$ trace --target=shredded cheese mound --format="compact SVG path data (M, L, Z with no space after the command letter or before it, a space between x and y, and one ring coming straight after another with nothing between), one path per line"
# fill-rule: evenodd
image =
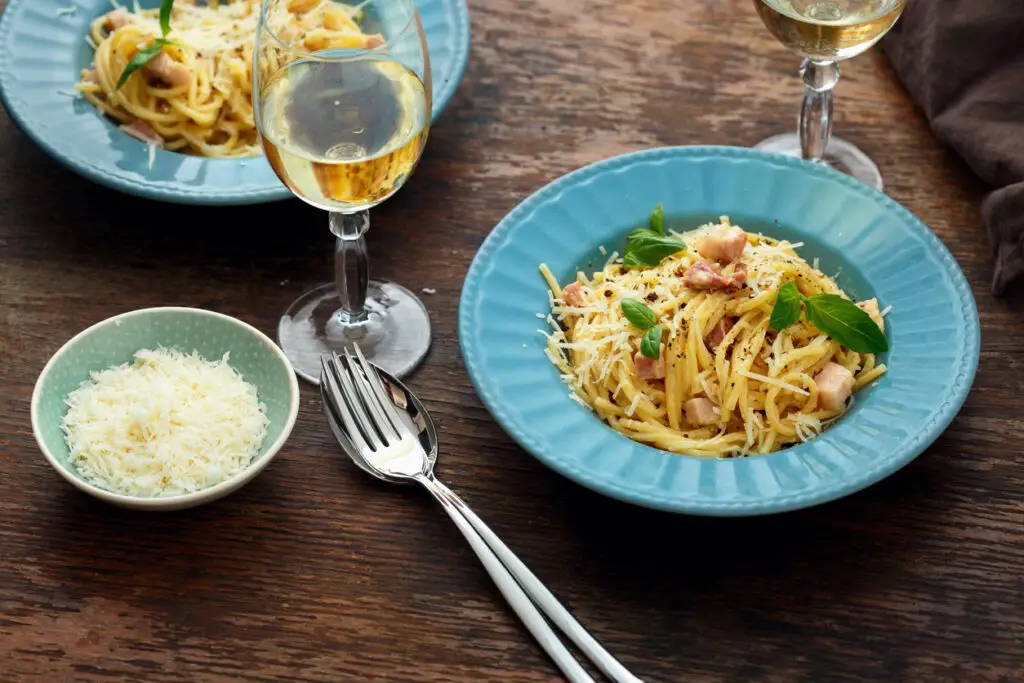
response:
M165 497L195 492L216 485L243 470L257 453L267 433L269 421L255 387L229 365L227 352L219 361L207 361L195 352L187 355L172 349L140 350L134 354L135 361L95 372L66 398L68 409L62 423L72 463L87 481L111 492L140 497Z

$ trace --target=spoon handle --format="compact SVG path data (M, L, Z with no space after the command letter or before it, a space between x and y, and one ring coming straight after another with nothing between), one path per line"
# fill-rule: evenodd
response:
M454 521L454 512L458 512L486 544L530 598L558 628L562 630L599 669L615 683L643 683L641 679L632 674L591 635L528 568L470 508L460 497L431 475L426 475L417 478L445 507ZM449 510L449 506L454 506L455 510Z
M453 493L434 479L425 476L416 478L439 502L467 540L507 601L531 633L571 683L595 683L594 679L586 672L548 624L530 598L495 553L474 529L457 507Z

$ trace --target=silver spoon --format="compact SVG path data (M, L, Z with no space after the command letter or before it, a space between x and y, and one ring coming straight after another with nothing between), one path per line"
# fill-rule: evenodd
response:
M356 345L356 359L351 354L323 356L320 386L324 411L334 435L356 465L376 478L395 483L419 483L431 493L464 535L502 593L533 635L572 683L594 683L592 679L558 638L539 611L538 607L604 674L617 683L641 683L625 667L601 646L542 583L458 496L434 477L433 470L437 458L438 438L431 418L416 396L396 379L368 362Z

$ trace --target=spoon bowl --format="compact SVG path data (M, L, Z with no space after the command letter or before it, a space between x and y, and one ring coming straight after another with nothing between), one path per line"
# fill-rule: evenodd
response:
M343 362L339 356L332 360L325 356L322 360L322 370L319 384L323 407L331 429L342 448L358 467L372 476L390 483L405 484L417 483L415 474L432 475L438 452L438 438L435 426L429 414L418 398L400 381L377 366L373 366L381 389L379 396L390 401L395 408L394 414L419 445L421 449L409 448L407 460L412 462L413 468L384 467L374 458L367 457L367 439L366 429L375 430L380 437L379 427L358 425L344 419L343 412L347 409L331 398L329 393L332 388L343 391L344 380L338 381L330 370L329 362ZM419 467L415 463L416 450L421 450ZM372 383L374 377L363 374Z

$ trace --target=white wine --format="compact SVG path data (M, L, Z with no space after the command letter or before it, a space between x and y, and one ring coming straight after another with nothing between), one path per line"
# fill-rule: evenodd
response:
M273 76L259 94L261 141L268 160L279 178L298 196L323 209L347 211L372 208L398 190L415 168L426 141L430 118L430 97L418 76L400 63L374 57L342 62L295 61Z
M870 48L887 33L902 13L906 0L753 0L765 25L782 44L797 53L816 61L831 61L845 59L858 55Z

